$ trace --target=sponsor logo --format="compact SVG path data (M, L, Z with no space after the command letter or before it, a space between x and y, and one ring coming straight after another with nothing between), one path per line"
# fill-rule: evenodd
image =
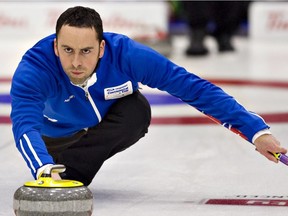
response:
M115 99L123 97L129 95L133 93L133 90L131 81L129 81L121 85L113 87L105 88L104 91L105 100Z
M74 95L70 95L72 96L69 96L69 98L64 100L64 102L70 102L71 98L72 99L76 97Z
M285 11L272 11L268 14L268 18L267 23L268 29L273 30L288 30L288 19L287 12Z
M268 195L266 196L252 195L254 196L248 195L236 195L238 196L222 198L210 199L204 201L204 204L219 205L238 205L257 206L274 206L279 207L284 206L288 206L288 196L272 196Z
M0 28L9 26L10 27L23 27L28 25L28 21L25 18L21 17L14 17L9 15L1 14L0 15Z

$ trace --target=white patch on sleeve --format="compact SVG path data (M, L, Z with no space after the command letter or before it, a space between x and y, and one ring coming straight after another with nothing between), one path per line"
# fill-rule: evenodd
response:
M108 100L120 98L124 97L133 93L132 82L130 81L127 82L121 85L113 87L105 88L104 90L105 100Z

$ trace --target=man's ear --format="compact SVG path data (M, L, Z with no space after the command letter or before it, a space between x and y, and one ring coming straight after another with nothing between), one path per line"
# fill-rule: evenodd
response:
M57 47L57 40L55 37L54 42L54 51L55 55L59 57L59 53Z
M104 56L105 48L105 42L103 39L100 44L99 51L99 58L102 58Z

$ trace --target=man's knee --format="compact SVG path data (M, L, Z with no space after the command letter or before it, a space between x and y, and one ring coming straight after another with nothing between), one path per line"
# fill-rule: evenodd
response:
M114 154L124 150L134 144L140 139L148 132L148 128L150 124L151 118L151 109L149 104L145 97L139 92L137 92L125 98L117 103L119 113L121 116L117 131L118 137L116 144L110 154L109 157L113 156Z
M123 116L127 116L123 119L123 130L127 130L131 132L132 133L140 133L144 135L148 130L151 120L151 108L146 98L138 91L132 95L128 97L127 98L127 99L122 101L122 105L124 106L123 112Z

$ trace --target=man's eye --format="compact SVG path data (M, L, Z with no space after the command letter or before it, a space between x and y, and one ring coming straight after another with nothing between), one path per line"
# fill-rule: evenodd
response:
M70 48L66 48L63 50L67 53L71 53L73 50Z
M87 49L86 49L82 50L82 52L83 54L87 54L91 52L91 50Z

